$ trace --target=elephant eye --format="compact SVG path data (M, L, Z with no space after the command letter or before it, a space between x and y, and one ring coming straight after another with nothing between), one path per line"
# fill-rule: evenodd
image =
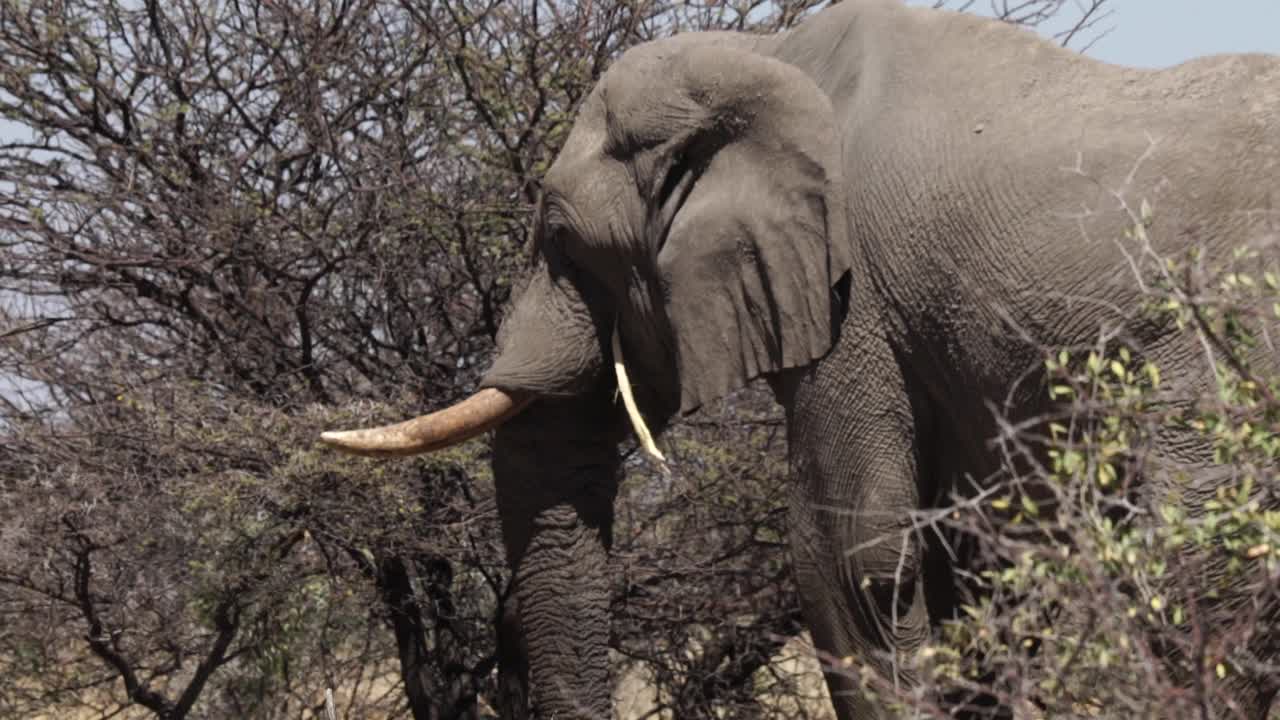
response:
M554 204L544 197L540 202L537 212L535 229L539 247L545 252L550 251L562 253L565 247L565 225L563 213L556 208Z
M567 226L561 225L551 225L548 229L549 245L562 254L567 254L571 253L574 245L574 236L572 232Z
M563 249L570 240L568 236L572 232L565 213L555 202L548 202L542 215L541 221L543 226L543 233L547 240L555 246Z
M552 257L567 270L576 271L580 268L579 258L575 257L580 251L575 233L565 224L551 222L547 224L544 234L544 252L548 257Z
M608 261L608 254L597 247L582 233L580 225L574 221L572 211L553 201L547 204L544 220L545 253L567 271L577 275L608 275L608 270L601 264Z

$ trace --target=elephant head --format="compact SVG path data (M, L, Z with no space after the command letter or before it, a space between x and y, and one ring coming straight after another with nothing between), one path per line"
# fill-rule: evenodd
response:
M625 430L610 365L625 356L639 414L660 429L675 413L690 411L758 377L810 364L831 348L838 309L834 287L850 266L847 219L843 211L842 146L829 98L806 74L764 53L763 41L727 33L683 35L633 48L614 64L583 103L565 146L547 174L532 234L539 264L502 326L497 357L474 396L446 410L385 428L324 434L327 442L348 451L372 455L407 454L441 448L497 426L495 472L510 562L515 572L537 703L555 717L594 715L607 705L608 686L585 664L605 665L608 596L604 568L617 463L614 447Z

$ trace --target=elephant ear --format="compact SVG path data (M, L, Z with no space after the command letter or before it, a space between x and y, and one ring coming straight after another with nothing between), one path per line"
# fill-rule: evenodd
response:
M843 202L842 147L830 101L808 76L784 62L738 49L703 46L678 54L671 77L682 79L688 106L695 105L701 118L696 129L678 140L663 189L684 198L658 197L655 206L675 207L657 262L675 342L683 413L740 387L757 376L811 363L829 351L836 333L836 284L849 269L851 251Z

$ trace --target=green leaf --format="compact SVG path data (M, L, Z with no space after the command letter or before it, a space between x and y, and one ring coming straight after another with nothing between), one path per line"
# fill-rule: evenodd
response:
M1022 509L1030 516L1034 517L1038 516L1038 506L1029 496L1024 494L1020 497Z
M1117 478L1117 473L1113 465L1104 462L1098 466L1098 481L1100 486L1105 487L1109 487Z
M1148 362L1144 367L1144 370L1151 382L1153 388L1158 388L1160 384L1160 372L1157 366Z
M1112 360L1110 364L1110 372L1119 380L1124 380L1126 372L1124 365L1119 360Z

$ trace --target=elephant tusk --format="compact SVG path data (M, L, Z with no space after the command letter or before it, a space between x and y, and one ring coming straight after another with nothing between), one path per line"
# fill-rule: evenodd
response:
M380 427L347 431L329 431L321 433L321 441L348 453L377 457L407 456L450 447L497 427L516 415L535 399L535 395L524 393L510 393L494 388L485 388L451 407L399 423Z
M647 426L637 407L628 378L622 353L618 325L615 321L612 336L611 345L618 388L621 394L626 412L635 432L641 448L651 457L664 465L666 461L664 456L657 447Z

